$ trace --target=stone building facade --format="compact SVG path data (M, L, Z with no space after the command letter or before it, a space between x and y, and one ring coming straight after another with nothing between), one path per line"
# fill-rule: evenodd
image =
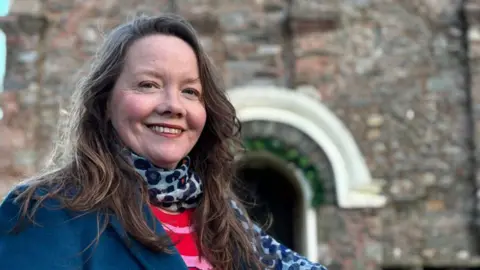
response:
M479 155L476 146L480 138L479 122L480 116L480 2L473 0L340 0L137 0L133 1L95 0L13 0L9 16L0 18L0 27L7 35L8 47L7 72L0 104L3 111L0 127L0 153L0 175L4 189L18 179L32 174L40 168L52 143L52 134L65 109L76 79L101 40L103 33L136 13L176 12L190 20L201 35L202 42L225 79L226 88L244 124L243 137L249 152L239 158L239 176L262 196L273 216L274 232L300 252L327 265L331 269L459 269L480 267L480 200ZM271 197L262 189L259 179L278 185L278 197Z

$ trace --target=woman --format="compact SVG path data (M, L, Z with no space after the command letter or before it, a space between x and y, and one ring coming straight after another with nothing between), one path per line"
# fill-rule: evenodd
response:
M79 86L73 98L73 104L65 134L57 145L54 157L55 163L43 174L22 184L9 194L0 208L0 229L11 232L0 236L0 263L3 269L205 269L326 269L321 265L310 262L278 243L251 223L231 189L234 176L232 171L233 153L238 147L239 122L192 27L184 20L176 16L138 17L130 23L118 27L108 35L96 56L90 72Z

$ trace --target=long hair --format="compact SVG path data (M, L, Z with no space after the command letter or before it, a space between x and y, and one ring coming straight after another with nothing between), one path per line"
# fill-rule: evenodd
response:
M234 269L243 263L250 269L264 268L252 245L253 234L246 232L230 206L229 200L237 199L231 186L235 178L233 169L234 153L240 146L239 134L240 126L233 105L229 102L220 79L207 55L201 45L194 29L185 19L175 15L162 15L154 17L140 16L125 24L121 25L108 34L93 59L89 72L81 81L75 90L66 123L60 131L52 157L53 161L46 171L29 181L28 188L18 196L22 203L21 216L32 220L39 205L47 198L53 198L59 200L64 208L76 211L103 213L113 211L128 233L151 250L158 252L168 252L171 245L167 238L157 236L146 220L142 208L148 201L148 193L143 180L123 158L116 143L118 139L107 116L107 103L111 95L113 87L122 70L127 50L136 41L144 37L157 34L170 35L180 38L191 46L197 57L207 115L205 127L197 143L190 153L194 170L204 181L204 194L195 212L193 221L198 237L198 244L201 254L217 269ZM35 191L48 186L48 193L41 196ZM106 221L99 229L101 234L107 225ZM36 207L30 207L33 201ZM72 197L71 189L75 191Z

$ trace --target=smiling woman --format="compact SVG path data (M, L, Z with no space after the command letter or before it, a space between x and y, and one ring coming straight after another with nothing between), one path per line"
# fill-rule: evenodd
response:
M206 120L206 110L202 98L202 86L199 80L199 73L197 59L191 47L181 39L175 36L159 35L152 35L137 41L127 51L124 68L113 88L109 109L110 117L113 126L124 144L129 146L132 151L143 156L158 166L171 169L175 168L179 161L189 153L197 142L203 130ZM161 50L153 50L149 48L164 48Z
M110 269L149 270L167 269L190 270L276 269L321 270L323 266L309 261L275 240L252 222L233 191L235 155L240 148L239 123L235 112L193 27L184 19L175 15L163 15L154 17L139 17L114 29L99 49L90 71L75 91L68 124L54 153L54 162L44 172L11 191L0 207L0 261L3 269L21 269L58 270L77 269L106 270ZM50 248L46 249L38 248L38 243Z

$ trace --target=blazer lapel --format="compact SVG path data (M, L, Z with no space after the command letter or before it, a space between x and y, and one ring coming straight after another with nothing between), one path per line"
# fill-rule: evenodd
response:
M125 244L131 252L134 257L141 263L144 269L149 270L174 269L183 270L187 270L187 267L181 256L178 252L175 247L172 246L170 254L164 253L156 253L149 250L140 243L127 234L127 233L115 215L110 217L110 224L115 231L119 234ZM143 209L145 215L148 223L152 229L154 228L158 235L167 235L162 225L151 213L147 205L145 205Z

